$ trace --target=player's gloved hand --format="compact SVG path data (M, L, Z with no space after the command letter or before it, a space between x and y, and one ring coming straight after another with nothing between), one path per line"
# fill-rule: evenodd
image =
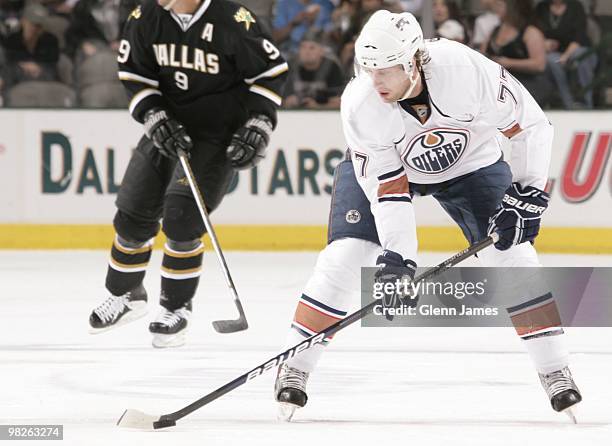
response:
M153 108L145 113L144 118L144 124L145 134L150 138L161 154L167 157L177 159L179 151L183 151L188 157L190 151L193 147L193 143L184 126L174 118L170 117L164 109L158 108Z
M377 259L376 263L379 268L375 275L375 281L384 284L392 283L394 288L394 293L384 293L381 301L383 309L394 308L399 308L403 306L415 307L417 303L417 296L412 296L410 290L407 286L414 278L416 270L416 263L408 259L404 260L400 254L386 249ZM385 316L389 321L393 320L393 315L385 311ZM399 290L397 284L399 280L400 284Z
M265 155L265 150L269 142L270 136L273 130L273 126L271 121L267 116L258 114L251 117L232 137L231 142L227 150L226 154L233 167L239 170L249 169L253 167L263 159Z
M514 182L507 190L497 211L489 220L488 235L496 231L500 239L495 243L495 247L500 250L507 250L512 246L529 241L533 242L538 234L542 214L548 205L549 196L546 192L531 186L522 187L519 183Z

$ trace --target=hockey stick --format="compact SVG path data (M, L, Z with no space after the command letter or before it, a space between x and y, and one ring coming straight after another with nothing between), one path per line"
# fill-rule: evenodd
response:
M185 152L179 151L178 155L189 184L207 231L209 235L224 275L227 285L232 292L234 301L239 313L238 319L234 320L223 320L213 321L212 325L217 332L222 333L231 333L248 329L248 325L244 311L221 248L219 244L213 227L210 221L202 195L197 185L193 172L189 163Z
M129 409L124 412L116 424L121 427L140 429L157 429L174 426L178 420L184 417L269 370L281 365L297 354L312 347L367 315L380 300L373 300L372 302L343 319L335 323L324 330L308 338L302 342L279 354L189 405L175 412L158 416L149 415L137 410ZM494 243L499 239L496 233L471 246L436 266L429 269L413 280L416 282L430 278L461 262Z

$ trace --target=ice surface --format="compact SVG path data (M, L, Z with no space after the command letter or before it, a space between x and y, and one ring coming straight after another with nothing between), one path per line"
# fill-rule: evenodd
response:
M176 410L206 394L276 354L283 345L295 303L315 261L317 253L226 253L251 327L247 332L225 335L214 332L210 321L236 317L236 310L213 255L209 252L197 297L188 345L182 349L154 350L146 325L156 312L161 254L156 250L145 284L150 296L151 314L133 324L94 336L87 334L87 321L90 310L106 296L103 285L108 253L101 251L0 251L0 402L0 424L64 424L64 444L77 445L300 445L335 444L349 445L390 444L413 445L603 445L612 443L612 387L609 379L612 368L612 329L568 329L573 371L585 399L578 412L580 424L573 427L565 416L552 411L526 354L512 329L362 328L357 324L338 334L309 382L309 404L289 424L276 422L276 406L272 399L273 373L268 373L179 421L176 427L152 432L121 430L114 425L127 407L158 415ZM612 256L541 256L544 265L612 266ZM452 253L432 253L421 256L422 265L438 263Z

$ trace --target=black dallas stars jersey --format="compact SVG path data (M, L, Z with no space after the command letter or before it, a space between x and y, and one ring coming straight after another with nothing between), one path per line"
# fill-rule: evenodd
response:
M178 15L162 8L154 1L149 1L132 12L126 24L118 55L119 76L127 89L130 101L129 111L137 121L142 122L145 112L155 106L164 107L177 119L185 125L192 138L211 138L227 143L233 132L245 122L251 113L264 113L276 124L276 109L281 103L282 91L288 68L287 64L269 37L261 29L256 17L241 5L225 0L203 0L200 6L191 17Z

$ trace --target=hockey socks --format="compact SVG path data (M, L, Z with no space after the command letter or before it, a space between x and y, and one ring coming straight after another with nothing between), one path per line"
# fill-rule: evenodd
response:
M347 312L327 305L303 293L298 303L292 324L286 340L287 347L294 345L332 325L346 316ZM324 350L325 344L326 346L333 337L327 338L320 344L297 355L286 363L291 366L306 372L312 372Z
M113 296L120 296L136 288L141 285L151 256L153 240L145 242L128 242L117 235L113 243L106 279L106 287Z
M202 267L202 262L204 247L200 240L189 242L174 242L170 240L165 244L161 272L161 295L160 304L165 308L172 311L185 306L194 296L198 285Z
M517 333L523 341L538 372L546 374L566 367L569 362L569 353L566 346L564 333L557 305L551 293L547 293L541 296L507 309Z

